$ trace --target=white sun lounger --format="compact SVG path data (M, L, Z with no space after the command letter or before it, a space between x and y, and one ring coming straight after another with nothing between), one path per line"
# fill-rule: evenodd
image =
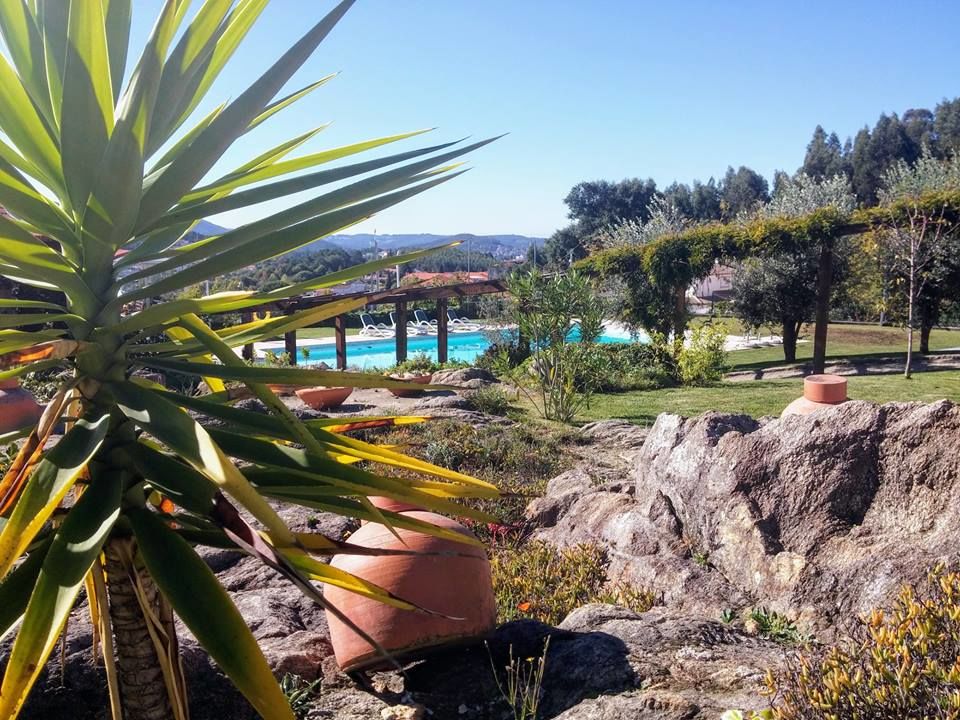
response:
M483 328L480 324L468 318L458 315L454 309L448 309L447 314L449 326L456 332L460 332L477 331Z
M373 317L367 313L361 313L360 317L362 328L359 334L365 337L370 337L387 338L396 336L394 330L383 323L375 323Z
M421 335L426 335L430 333L427 330L420 326L416 323L408 320L406 326L408 334ZM395 333L397 326L394 312L390 312L389 315L393 332Z

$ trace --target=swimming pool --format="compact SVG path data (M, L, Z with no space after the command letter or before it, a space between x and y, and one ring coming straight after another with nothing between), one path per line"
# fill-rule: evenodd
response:
M374 368L389 368L396 364L396 347L394 338L374 339L351 339L347 344L347 361L349 366L363 369ZM448 360L453 361L472 362L490 346L490 340L481 332L463 332L448 334ZM408 339L408 358L422 353L437 361L437 339L436 335L418 336L410 335ZM336 362L336 351L333 343L317 345L309 345L309 364L322 362L333 367ZM644 342L645 338L633 338L627 333L615 328L608 328L597 342L612 343L637 341Z

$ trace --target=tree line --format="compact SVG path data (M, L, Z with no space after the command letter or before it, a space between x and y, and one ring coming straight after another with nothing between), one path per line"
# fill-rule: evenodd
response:
M878 204L884 172L898 162L915 163L921 156L925 147L935 157L944 158L960 150L960 101L960 97L938 103L934 109L908 109L902 116L882 114L872 128L865 126L842 143L838 134L817 126L807 147L803 162L796 172L776 171L771 183L759 173L747 166L729 167L722 177L684 183L674 182L660 189L652 178L632 178L617 182L598 180L582 182L573 187L564 200L571 223L552 234L537 257L539 263L563 267L588 255L599 234L623 221L648 222L651 218L651 204L656 199L664 201L692 222L727 221L753 211L779 194L790 179L798 173L820 180L840 175L848 179L858 206L865 207Z

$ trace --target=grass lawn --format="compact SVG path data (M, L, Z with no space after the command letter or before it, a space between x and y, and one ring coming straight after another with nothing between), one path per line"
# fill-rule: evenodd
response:
M582 421L610 418L621 418L642 424L651 424L659 413L668 412L692 416L711 410L734 413L745 413L753 416L778 415L787 404L803 392L800 379L722 382L715 386L699 388L669 388L658 390L596 395L581 417ZM912 380L906 380L899 374L848 377L850 397L881 403L889 401L932 401L945 398L960 402L960 371L932 371L913 374ZM829 327L827 350L828 359L905 356L905 332L902 328L836 324ZM729 360L733 370L746 370L785 364L780 346L730 352ZM931 351L960 348L960 331L934 330L931 334ZM803 330L808 343L798 344L798 361L809 360L812 355L812 325ZM736 320L725 320L733 334L743 332ZM916 348L919 343L918 333L915 337Z
M334 337L334 327L316 327L314 328L305 328L297 331L297 339L321 339ZM360 330L359 328L347 328L346 333L349 336L358 335Z
M584 421L611 418L622 418L641 424L652 424L658 414L665 412L694 416L710 410L733 413L743 413L758 417L765 415L779 415L785 406L802 393L802 382L798 379L785 380L726 382L712 387L694 388L668 388L658 390L596 395L580 418ZM848 393L851 398L881 403L889 401L933 401L946 398L960 403L960 371L937 371L916 374L908 381L898 374L848 377Z
M827 359L901 355L906 353L906 332L903 328L857 325L831 324L828 330ZM782 347L777 346L730 352L729 358L734 370L742 370L784 364ZM960 330L932 330L930 341L931 352L952 348L960 348ZM797 350L798 361L810 360L813 350L813 326L804 326L802 337L810 342L798 343ZM740 332L739 323L726 319L724 324L729 324L732 332ZM919 333L914 334L915 349L919 349Z

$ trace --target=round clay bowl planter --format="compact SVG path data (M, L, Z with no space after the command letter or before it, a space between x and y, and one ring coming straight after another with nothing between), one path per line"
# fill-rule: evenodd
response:
M780 417L790 415L806 415L823 408L837 405L847 401L847 382L845 378L835 375L810 375L804 379L804 395L790 403L784 410Z
M314 387L312 388L303 388L296 390L297 397L310 407L317 410L331 409L342 405L345 401L353 392L353 387Z
M330 585L324 587L324 596L353 622L383 646L396 659L411 659L438 647L475 642L493 630L497 618L489 561L483 548L396 528L405 545L381 524L367 523L349 538L350 543L366 547L452 553L444 556L433 555L379 556L335 555L330 565L377 584L396 595L440 615L433 615L395 608ZM389 666L374 648L328 611L327 619L337 662L343 671L369 670ZM406 515L470 536L469 531L457 522L434 513L415 511Z
M19 386L19 382L15 378L0 382L0 434L14 431L28 426L37 422L42 414L43 408L38 404L30 393Z
M271 384L266 384L268 388L277 395L282 396L289 396L295 394L299 386L288 384L280 384L275 383Z
M423 390L411 389L388 388L394 396L402 398L408 398L419 397L423 394ZM425 385L430 383L432 379L432 374L410 377L399 377L391 376L391 379L414 383L423 384Z

